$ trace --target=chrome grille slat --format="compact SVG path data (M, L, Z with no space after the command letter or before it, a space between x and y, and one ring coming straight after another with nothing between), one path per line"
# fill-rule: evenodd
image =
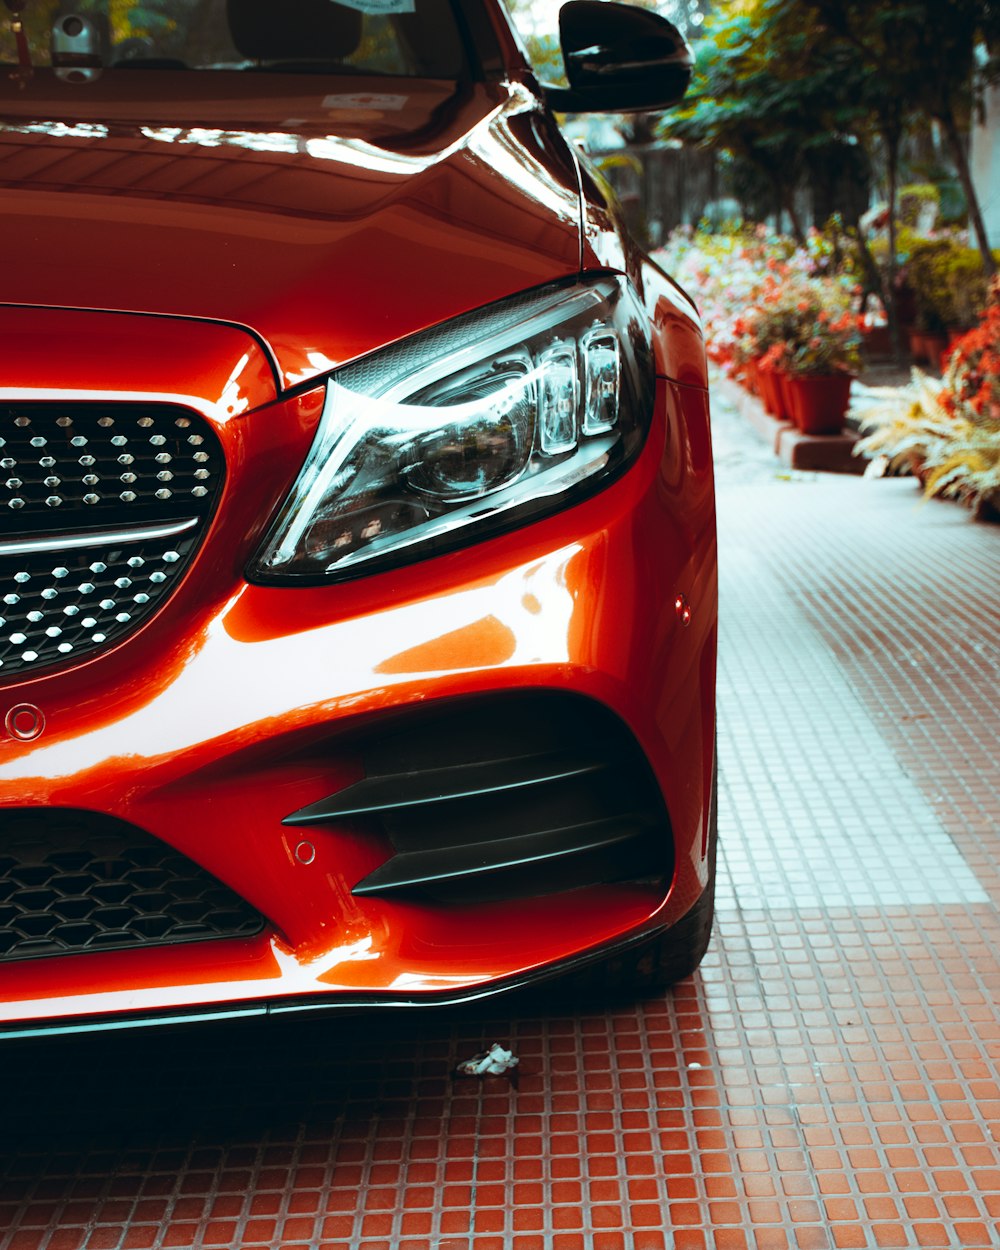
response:
M128 530L95 530L74 534L65 532L48 537L40 537L10 542L0 542L0 556L29 555L74 549L95 548L110 544L135 543L161 538L174 537L186 532L198 525L198 518L189 518L169 525L147 525Z

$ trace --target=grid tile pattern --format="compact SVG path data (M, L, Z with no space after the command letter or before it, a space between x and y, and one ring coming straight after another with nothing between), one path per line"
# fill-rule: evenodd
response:
M768 545L759 528L741 533L735 518L741 513L759 515L759 487L731 492L723 507L733 517L732 538L722 551L721 584L734 610L724 618L725 642L720 655L719 692L721 707L719 746L723 780L720 802L720 845L737 903L744 907L911 905L948 901L986 902L986 894L914 782L904 770L839 665L800 607L790 597L760 547Z
M828 488L819 492L809 519L811 539L826 572L822 585L811 584L794 568L785 569L787 586L863 700L883 736L917 779L939 819L996 899L999 885L995 835L1000 824L1000 768L982 765L997 753L997 691L1000 686L1000 605L997 592L998 534L996 527L974 527L977 541L969 541L969 515L956 507L922 506L911 482L901 479L881 484L900 518L920 516L919 541L914 541L899 524L886 543L867 541L848 553L838 548L828 521L839 500ZM831 609L844 602L856 603L860 610L853 625L849 614Z
M1000 535L946 504L917 509L911 484L776 475L723 407L714 418L720 463L723 606L720 700L724 854L717 931L701 972L664 996L573 1005L548 992L443 1013L250 1026L172 1037L97 1038L3 1049L16 1079L4 1098L0 1169L1 1250L120 1250L125 1247L242 1247L407 1250L790 1250L1000 1246L1000 1057L997 774L996 625L1000 615ZM454 1064L497 1039L521 1056L517 1080L454 1078Z

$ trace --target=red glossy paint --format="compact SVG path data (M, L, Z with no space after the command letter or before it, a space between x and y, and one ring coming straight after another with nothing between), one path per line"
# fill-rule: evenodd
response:
M697 316L667 278L639 257L595 181L579 199L577 165L508 45L508 55L526 84L407 84L408 108L374 117L338 116L281 75L267 99L226 83L221 100L167 72L150 88L114 86L75 98L39 83L4 95L0 164L5 229L19 244L5 258L0 400L61 397L181 402L200 411L218 431L228 468L222 497L201 549L170 599L141 629L84 662L0 684L0 725L10 708L27 702L42 710L46 730L33 741L0 740L0 810L40 805L92 810L134 823L200 863L261 911L269 923L258 937L0 963L0 1024L77 1022L231 1004L250 1011L369 997L431 996L488 987L682 918L704 888L713 751L717 598L713 484L704 359ZM337 363L505 295L588 268L628 271L647 304L659 373L652 430L636 463L602 492L544 519L442 556L325 587L250 585L244 571L307 453L323 407L322 376ZM665 897L654 885L608 884L540 898L470 905L352 896L351 887L390 852L347 820L305 831L281 825L282 817L360 778L356 731L394 709L465 695L534 688L586 694L614 711L635 735L661 788L675 838L675 874Z
M275 352L286 387L325 373L338 364L456 314L579 270L579 209L575 170L566 150L555 160L551 136L524 122L539 114L538 99L520 84L439 85L405 81L406 106L388 111L328 108L329 82L310 96L283 74L270 95L262 95L259 82L233 73L221 99L200 86L206 74L136 74L127 94L110 78L82 98L61 84L36 78L22 93L0 79L0 176L6 237L18 241L4 256L3 301L199 317L252 326ZM350 92L385 91L385 81L351 77Z
M335 587L292 590L247 585L238 575L232 539L254 517L251 493L233 480L206 548L173 601L139 634L91 663L5 688L2 699L34 703L46 712L47 732L33 743L5 743L0 771L0 805L53 804L108 812L145 828L202 864L269 915L276 929L252 941L181 946L0 965L0 993L9 1019L130 1010L326 993L340 986L367 992L455 988L522 972L623 935L638 925L677 920L701 890L705 718L712 714L708 694L693 679L714 639L715 597L712 493L691 462L686 427L704 418L682 388L661 385L656 425L638 464L599 496L533 526L437 560ZM318 856L305 866L293 854L304 833L280 826L282 816L359 777L350 743L354 724L375 712L426 699L532 686L585 692L613 709L630 725L653 764L677 829L687 831L670 897L634 886L602 887L558 897L442 911L425 905L352 898L348 885L376 867L387 853L349 827L310 833ZM231 424L243 444L246 474L260 475L276 449L255 427L302 425L301 414L264 409ZM650 577L683 589L693 609L690 629L665 611ZM491 919L509 935L502 945L487 938ZM497 652L495 624L499 624L510 643Z
M0 305L0 338L4 345L2 392L6 400L43 400L67 397L119 401L139 399L178 403L195 409L220 424L270 403L277 398L276 378L267 349L247 331L202 320Z

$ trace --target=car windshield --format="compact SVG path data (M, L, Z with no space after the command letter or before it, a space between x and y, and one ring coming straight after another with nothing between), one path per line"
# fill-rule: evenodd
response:
M18 0L25 33L19 38L5 9L0 6L0 64L51 68L66 81L87 81L109 69L137 71L181 70L389 75L423 78L457 79L467 76L467 57L450 0L76 0Z

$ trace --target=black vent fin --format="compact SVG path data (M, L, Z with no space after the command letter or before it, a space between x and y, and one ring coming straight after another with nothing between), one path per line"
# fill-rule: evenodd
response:
M673 869L673 839L660 788L635 737L612 710L589 697L537 689L434 701L401 711L358 733L350 743L363 765L364 779L286 816L284 824L324 826L346 817L391 851L388 859L352 888L360 896L411 894L443 906L542 896L606 884L636 883L665 890Z
M284 818L283 823L292 826L309 825L343 817L377 813L462 799L483 798L502 792L585 776L607 768L606 762L568 754L549 754L516 757L428 770L403 772L368 777Z
M641 842L651 831L651 821L640 816L610 819L459 846L397 854L352 888L355 895L380 895L471 879L507 872L528 866L540 866L551 860L566 860L621 848L627 844Z

